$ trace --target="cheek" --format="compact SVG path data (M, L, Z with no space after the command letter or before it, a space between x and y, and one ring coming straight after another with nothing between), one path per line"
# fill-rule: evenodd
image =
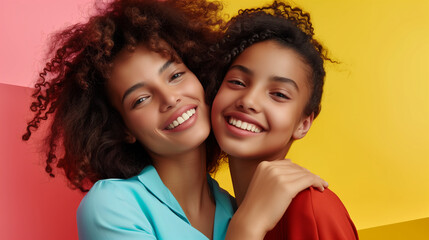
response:
M215 99L212 105L210 116L211 122L213 128L216 128L217 124L217 121L216 120L218 115L220 114L217 107L218 107L218 103L216 99Z
M276 132L286 132L293 131L297 114L293 108L273 108L269 113L270 118L269 116L268 120L272 130Z
M192 93L196 93L199 97L204 97L204 90L201 84L199 83L200 82L193 84L188 87L188 91Z
M150 110L152 109L146 109L148 110L143 113L144 112L137 112L129 115L126 119L124 119L125 124L129 131L136 137L142 133L145 134L151 129L155 129L157 120L155 114L150 114ZM151 116L149 117L146 116Z
M219 93L217 93L212 105L212 109L213 109L219 113L222 108L224 108L231 103L232 95L233 97L232 93L222 87L224 86L222 85L218 92ZM213 113L215 111L212 111L212 115Z
M212 104L212 107L211 114L214 115L218 112L218 109L220 105L220 98L217 96L219 95L217 95L214 100Z
M212 105L211 114L211 122L213 130L216 136L217 135L218 135L221 127L223 116L222 117L222 112L224 108L224 104L223 99L224 99L221 92L219 91L214 100Z
M211 112L211 117L214 125L216 122L215 120L220 117L221 117L221 113L225 106L224 98L221 93L220 91L216 96L216 97L213 102Z
M198 97L204 96L204 89L202 85L196 76L193 75L187 79L186 80L186 85L180 87L188 93L193 93L194 95L198 95Z

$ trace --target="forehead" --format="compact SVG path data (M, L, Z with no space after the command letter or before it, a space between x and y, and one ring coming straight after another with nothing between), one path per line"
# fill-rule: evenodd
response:
M112 73L116 74L116 78L119 75L125 75L131 71L129 70L134 70L134 72L144 71L148 72L152 66L157 64L160 61L165 61L170 60L178 62L181 62L180 58L178 57L176 52L170 47L170 45L163 40L161 40L155 44L145 43L141 43L135 47L132 51L127 49L126 47L120 51L118 55L114 59L112 69Z
M138 46L134 51L130 51L124 50L117 56L113 62L112 71L112 75L111 79L116 80L129 76L137 74L149 73L153 70L155 66L166 60L167 58L156 52L151 50L144 46Z
M269 40L254 44L246 49L235 59L232 65L243 65L251 70L261 77L268 77L275 76L286 77L292 79L298 83L301 82L305 85L309 83L312 71L309 65L305 63L304 59L296 51L273 40Z

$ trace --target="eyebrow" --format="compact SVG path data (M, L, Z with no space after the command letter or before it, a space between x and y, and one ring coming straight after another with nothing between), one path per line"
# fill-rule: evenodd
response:
M161 68L160 68L158 73L161 74L174 62L170 60L166 62L165 62Z
M291 79L283 77L276 76L272 76L271 78L270 76L270 80L277 82L281 82L286 83L292 85L299 93L299 88L295 81Z
M234 65L230 67L229 70L234 69L236 69L240 71L245 73L245 74L253 76L254 75L253 71L246 67L242 65Z
M124 94L122 98L122 103L123 103L126 97L134 91L138 89L139 88L143 87L145 84L141 82L140 82L136 84L127 89ZM160 75L174 62L170 60L164 63L159 70L158 73Z
M134 91L139 88L140 88L144 86L144 83L137 83L126 90L122 98L122 103L123 103L126 97Z
M298 92L299 90L299 88L295 81L291 79L285 77L275 76L271 76L270 79L270 81L287 83L287 84L291 84ZM253 76L254 74L254 72L248 68L242 65L234 65L230 67L229 70L234 69L236 69L248 75Z

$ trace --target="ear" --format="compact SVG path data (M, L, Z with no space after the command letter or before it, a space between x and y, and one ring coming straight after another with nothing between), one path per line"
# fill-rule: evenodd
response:
M295 130L293 134L293 139L295 140L303 138L306 135L310 128L314 119L314 113L313 113L308 116L302 119L301 120L298 126Z
M136 142L136 138L128 131L126 131L126 135L125 140L126 142L132 144Z

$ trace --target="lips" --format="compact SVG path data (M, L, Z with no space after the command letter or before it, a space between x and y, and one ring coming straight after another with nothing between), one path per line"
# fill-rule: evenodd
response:
M261 132L261 129L255 125L251 123L245 121L239 120L233 117L230 117L228 121L229 124L236 127L241 129L244 130L252 132L257 133Z
M250 117L246 114L240 113L230 113L225 115L225 119L227 124L236 128L246 131L250 133L259 133L263 131L264 131L264 127L263 127L255 120Z
M174 112L168 119L164 125L164 129L168 130L172 130L181 125L187 123L191 117L195 115L197 106L195 105L189 105L181 108Z
M168 131L169 130L173 129L178 126L185 122L196 113L195 107L185 112L175 120L167 126Z

